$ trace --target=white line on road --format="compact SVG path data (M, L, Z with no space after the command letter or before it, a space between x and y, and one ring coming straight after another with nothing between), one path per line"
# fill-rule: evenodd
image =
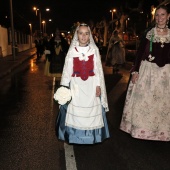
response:
M77 170L77 168L75 158L73 147L72 145L67 145L69 144L64 143L65 154L66 166L66 170Z
M69 144L64 143L65 156L66 166L66 170L77 170L75 158L73 147L72 145L67 145ZM56 81L54 80L56 80L54 76L53 81L53 85L52 94L52 98L53 100L54 91L55 83Z

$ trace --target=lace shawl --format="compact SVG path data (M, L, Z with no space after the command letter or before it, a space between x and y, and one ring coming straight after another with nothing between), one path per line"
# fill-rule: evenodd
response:
M150 42L152 34L154 34L153 41L154 43L158 42L157 43L161 42L161 38L163 37L164 39L164 43L170 43L170 29L168 29L168 31L167 35L158 35L156 29L157 28L153 28L147 33L146 37Z
M104 76L102 65L101 58L98 47L96 46L92 36L90 28L88 27L90 34L90 42L89 44L90 48L94 49L94 52L96 56L96 65L98 69L99 73L100 84L101 92L101 103L102 105L105 109L105 111L109 111L107 98L106 91ZM75 48L78 42L78 39L77 32L79 28L79 25L76 29L73 39L70 46L67 54L65 60L65 64L64 66L62 75L60 84L63 84L65 78L67 78L69 76L67 72L66 68L67 64L68 66L69 58L73 56L70 55L72 50L74 49L72 48Z

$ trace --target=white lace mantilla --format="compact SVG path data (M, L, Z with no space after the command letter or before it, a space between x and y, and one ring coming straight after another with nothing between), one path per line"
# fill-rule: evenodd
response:
M88 54L92 54L91 52L93 51L93 54L97 56L99 57L96 57L96 65L98 69L100 82L101 94L101 101L102 105L105 109L105 111L109 111L108 107L108 103L107 99L106 90L104 78L103 68L102 67L100 55L98 49L95 49L89 45L91 50L90 50ZM69 76L67 72L66 67L64 67L63 70L62 76L60 84L64 84L65 78L66 80L68 76ZM69 64L67 63L71 61L68 59L72 58L73 54L71 50L70 50L67 55L65 61L65 66ZM77 57L79 57L78 55Z
M163 43L170 43L170 29L168 29L168 31L167 35L158 35L156 29L157 28L153 28L147 33L146 37L150 42L152 35L154 35L153 40L154 43L158 42L156 43L162 43L162 39L163 39Z
M109 111L107 98L106 91L104 76L102 65L101 58L98 47L96 45L92 36L92 34L90 28L88 27L90 34L90 41L88 45L89 45L90 49L93 49L94 51L94 55L96 55L96 65L98 69L99 78L100 80L101 96L101 101L102 105L105 109L105 111ZM79 27L80 26L78 26L75 31L75 33L71 43L65 60L65 64L63 70L62 76L60 84L64 83L64 80L69 76L67 72L66 67L68 64L70 60L70 57L73 55L71 54L73 50L78 44L78 37L76 32L78 31Z

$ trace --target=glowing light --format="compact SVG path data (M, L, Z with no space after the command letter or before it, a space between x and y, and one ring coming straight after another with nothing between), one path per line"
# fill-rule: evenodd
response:
M30 60L31 64L30 62L31 66L31 71L34 72L34 63L33 59Z

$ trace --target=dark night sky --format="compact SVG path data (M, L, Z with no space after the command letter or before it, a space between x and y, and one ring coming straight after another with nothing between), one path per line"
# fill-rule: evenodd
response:
M108 11L113 8L114 8L118 9L121 5L128 1L129 6L133 7L137 7L139 0L83 0L85 1L77 0L26 0L28 1L22 0L13 0L14 21L15 25L19 25L24 28L24 27L30 23L34 24L33 25L34 30L35 29L39 28L39 22L38 17L35 16L35 11L32 10L33 6L36 6L40 8L42 12L42 19L46 19L50 18L54 21L51 24L47 23L47 27L49 27L54 30L54 28L59 27L60 29L69 30L73 24L75 22L80 21L89 22L87 21L92 20L95 22L99 21L104 17L110 17L111 19L111 13ZM9 0L1 0L0 3L0 15L0 19L4 18L5 14L9 16ZM150 5L154 4L156 5L157 4L157 0L144 0L144 9L150 9ZM46 7L50 8L51 11L48 13L44 11Z

